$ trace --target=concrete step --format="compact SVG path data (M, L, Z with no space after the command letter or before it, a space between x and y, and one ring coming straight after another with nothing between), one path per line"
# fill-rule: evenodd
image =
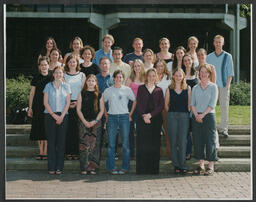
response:
M31 125L29 124L22 124L16 125L12 124L8 124L7 126L6 124L6 133L9 134L24 134L29 134L31 129ZM249 125L229 125L229 134L232 135L249 135L251 130L251 126Z
M250 158L250 146L221 146L218 150L218 155L219 157L232 158Z
M251 166L251 160L248 158L220 158L215 164L215 172L229 172L233 171L238 172L250 172ZM9 170L44 170L47 172L47 160L41 161L30 158L6 158L6 169ZM171 161L167 160L160 160L160 173L168 174L169 173L173 173L173 166L171 165ZM79 172L79 160L65 161L64 166L64 171L72 171ZM186 162L191 170L195 169L198 165L198 161L193 158L190 160ZM106 161L103 159L100 163L99 173L107 173L106 166ZM130 173L136 173L136 161L131 159L130 164ZM117 168L120 168L122 161L117 159L116 164ZM208 162L206 162L207 167Z
M37 141L33 141L29 140L29 134L7 134L6 137L6 145L9 146L34 146L32 145L36 146L37 145ZM221 146L250 146L250 135L230 135L229 138L226 138L220 137L219 141ZM161 146L164 147L165 147L165 137L161 137Z
M219 141L221 146L250 146L251 138L250 140L251 136L249 135L229 135L229 137L227 138L222 137L224 136L220 136Z
M218 157L223 158L250 158L250 147L248 146L221 146L218 150ZM19 157L23 158L23 157L27 158L28 157L32 158L36 156L39 152L39 150L37 146L7 146L6 149L6 154L7 158L12 157ZM166 160L168 159L166 152L166 148L165 147L161 147L161 159ZM102 159L106 159L107 150L104 146L104 148L102 148ZM120 158L122 155L122 148L118 147L118 154Z

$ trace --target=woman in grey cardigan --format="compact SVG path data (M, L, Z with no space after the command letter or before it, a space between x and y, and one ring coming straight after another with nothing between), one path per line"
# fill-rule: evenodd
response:
M211 74L211 68L207 63L199 67L199 73L200 83L195 86L192 91L191 105L193 114L192 125L192 130L194 146L194 154L195 158L200 160L200 166L194 170L193 174L200 174L203 170L205 175L212 175L214 171L214 162L217 161L216 140L216 123L215 108L217 100L218 92L216 84L210 82ZM205 170L204 160L210 161L209 162L208 168Z

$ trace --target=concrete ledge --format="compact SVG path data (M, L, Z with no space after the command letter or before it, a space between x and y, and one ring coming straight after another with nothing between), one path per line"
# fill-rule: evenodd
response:
M40 161L29 158L7 158L6 161L6 169L9 170L47 170L47 161ZM251 164L251 160L249 159L240 159L238 158L236 159L223 158L216 162L215 167L215 171L220 172L226 172L230 171L241 172L249 172L250 170ZM161 160L160 163L160 173L173 173L173 166L171 165L171 161L167 160ZM75 171L79 172L79 162L78 160L74 161L75 160L71 161L65 161L64 166L64 171ZM187 161L187 163L190 169L191 170L195 169L198 165L198 161L193 158L189 161ZM106 166L106 161L102 159L99 171L101 173L107 173ZM137 161L134 160L130 161L130 172L135 174L136 170L136 162ZM119 160L116 163L117 168L121 168L120 167L123 161ZM206 162L207 166L208 162Z

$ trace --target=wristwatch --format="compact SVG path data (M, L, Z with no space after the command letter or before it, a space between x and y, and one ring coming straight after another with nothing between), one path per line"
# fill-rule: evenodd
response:
M97 119L93 120L97 123L98 123L98 120Z

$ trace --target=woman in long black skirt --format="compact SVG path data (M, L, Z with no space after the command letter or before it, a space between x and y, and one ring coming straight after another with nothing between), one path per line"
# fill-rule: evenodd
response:
M159 174L160 147L160 135L162 123L162 118L161 113L164 107L164 98L163 94L162 89L156 86L157 78L157 74L155 69L149 69L146 74L145 85L140 86L138 90L137 99L137 107L139 114L137 125L137 137L136 141L137 145L136 152L136 174Z
M45 86L48 82L50 82L51 77L48 73L49 67L49 61L47 57L43 56L41 58L40 56L38 63L39 73L35 74L31 82L31 87L29 99L29 105L28 116L32 118L32 123L30 136L30 140L34 141L38 141L39 153L36 157L37 160L46 160L47 158L47 142L45 134L44 125L44 110L45 108L43 102L43 90Z

